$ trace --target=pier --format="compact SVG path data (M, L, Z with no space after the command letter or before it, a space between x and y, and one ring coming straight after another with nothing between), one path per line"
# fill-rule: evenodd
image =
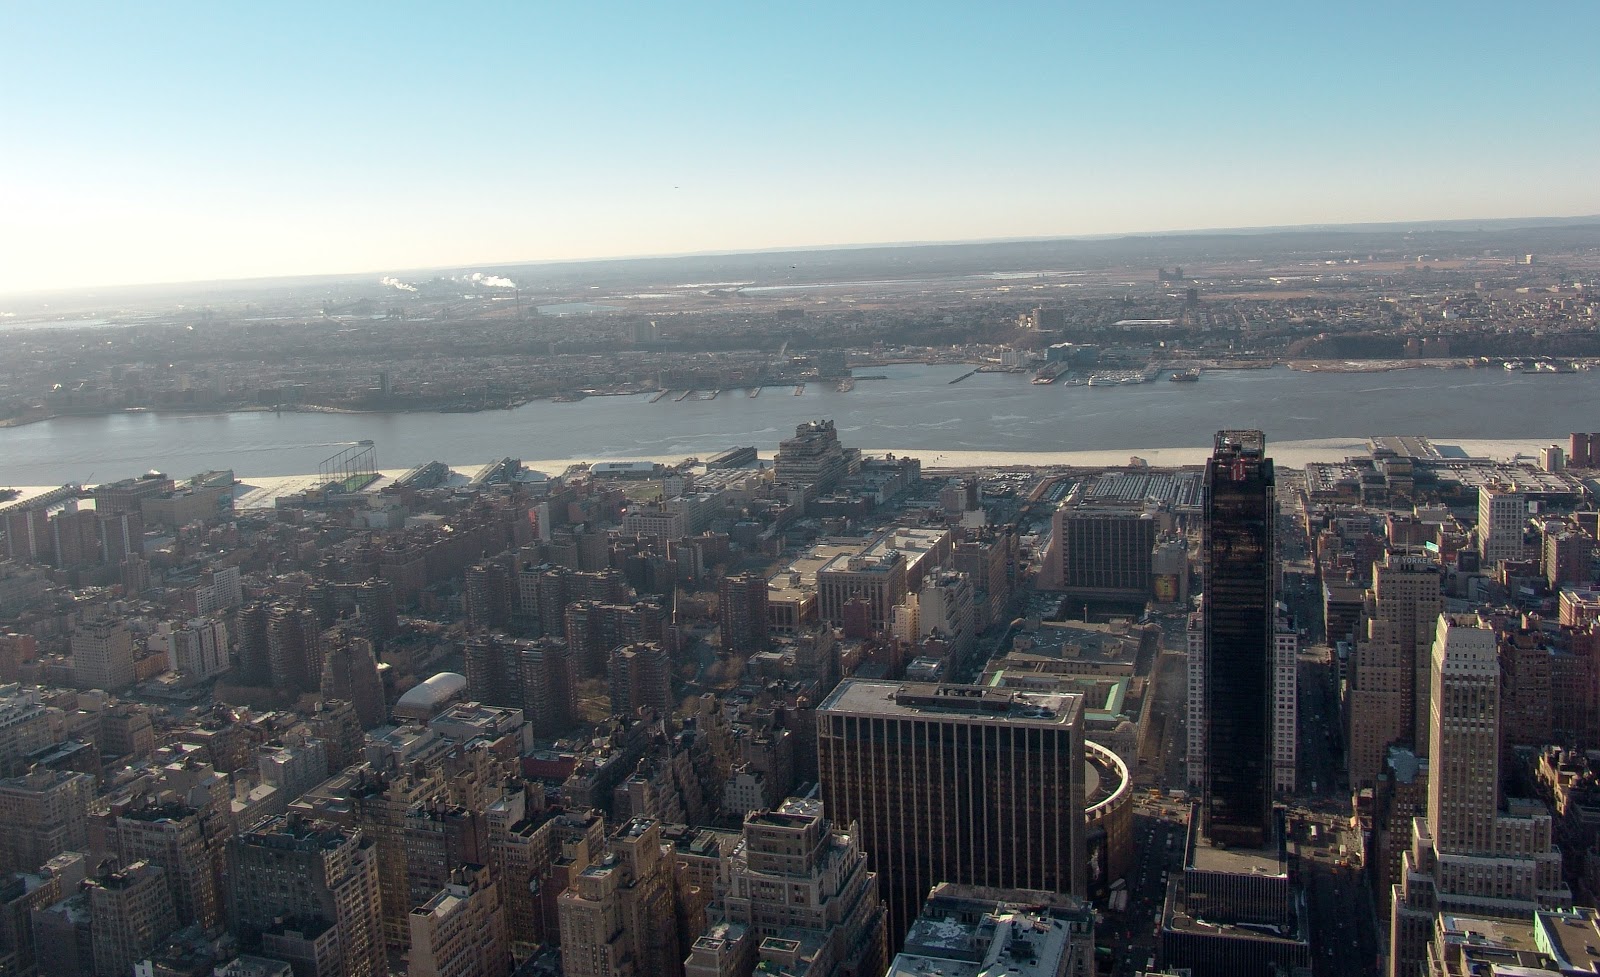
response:
M980 371L977 369L973 369L947 382L952 385L961 382Z

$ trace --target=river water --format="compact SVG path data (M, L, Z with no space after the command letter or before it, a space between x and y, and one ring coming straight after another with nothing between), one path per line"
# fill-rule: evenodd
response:
M840 393L830 384L809 384L800 397L789 387L768 387L752 399L742 390L725 391L715 399L675 401L676 393L651 404L649 396L593 397L574 403L535 402L514 410L459 414L413 413L384 414L250 413L207 415L128 413L92 418L64 418L0 431L0 486L109 481L155 468L178 477L213 468L264 476L317 472L318 462L362 438L375 441L379 468L405 468L432 460L465 465L511 456L527 459L708 456L732 445L751 444L769 452L803 420L832 417L845 444L869 450L1024 452L1123 451L1206 446L1219 428L1261 428L1275 442L1405 433L1443 438L1564 440L1569 431L1600 430L1600 372L1528 375L1499 369L1455 370L1420 369L1374 373L1301 373L1286 368L1208 372L1196 383L1155 382L1111 387L1035 386L1022 374L977 374L952 385L970 367L909 365L863 370L889 379L857 381L854 391Z

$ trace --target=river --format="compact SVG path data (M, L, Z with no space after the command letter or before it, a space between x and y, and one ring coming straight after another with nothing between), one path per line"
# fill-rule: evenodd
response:
M789 387L768 387L752 399L742 390L725 391L714 400L637 397L593 397L574 403L534 402L509 412L368 414L287 413L179 414L145 412L66 418L0 430L0 485L40 485L114 480L155 468L178 477L214 468L265 476L316 472L318 462L356 441L372 439L382 468L404 468L432 460L478 465L506 455L527 459L708 456L732 445L754 444L766 453L805 419L834 418L844 443L867 450L1025 452L1124 451L1205 446L1218 428L1261 428L1272 443L1412 432L1437 438L1565 440L1568 431L1600 430L1600 372L1528 375L1499 369L1459 370L1418 369L1373 373L1303 373L1286 369L1209 371L1196 383L1155 382L1113 387L1035 386L1022 374L976 374L957 384L948 383L971 367L908 365L858 371L889 378L858 381L852 391L841 394L830 384L809 384L800 397Z

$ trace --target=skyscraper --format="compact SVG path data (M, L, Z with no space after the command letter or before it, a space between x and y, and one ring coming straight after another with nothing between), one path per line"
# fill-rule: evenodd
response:
M1520 559L1523 555L1523 530L1527 517L1527 497L1513 485L1489 484L1480 486L1479 495L1477 537L1480 556L1484 567L1489 568L1504 560Z
M747 573L723 578L720 584L719 607L722 646L724 650L737 652L756 651L766 647L768 635L768 586L766 578L759 574Z
M408 945L411 902L408 875L410 840L407 815L415 806L430 801L443 791L439 778L413 765L386 775L367 765L351 768L321 784L294 803L293 810L337 823L348 829L359 830L363 838L371 840L376 855L382 932L378 939L393 953L403 953Z
M1275 615L1273 674L1272 744L1273 748L1272 783L1273 790L1284 796L1294 795L1296 789L1298 757L1298 689L1299 633L1294 629L1292 619Z
M267 656L272 686L294 694L317 689L320 685L324 654L322 632L315 614L312 610L287 604L277 604L268 611L266 621Z
M88 851L88 810L95 793L94 778L84 773L51 770L40 766L21 777L0 781L0 823L5 829L0 835L0 873L34 872L49 859L64 851Z
M612 713L630 717L637 709L649 707L662 717L670 715L673 707L671 662L661 645L655 642L639 642L620 646L611 653L609 661L609 681Z
M1204 785L1206 750L1205 703L1205 616L1203 611L1195 611L1188 615L1185 628L1187 677L1186 772L1189 790L1198 796Z
M571 725L575 710L573 657L561 638L513 639L500 634L479 633L468 637L463 648L469 693L473 700L486 704L522 709L526 720L533 724L534 736L552 736L564 731Z
M867 870L866 856L853 832L826 819L819 801L791 797L775 811L763 810L748 812L743 824L743 844L736 849L727 870L728 881L709 911L712 940L695 940L685 968L690 977L715 977L730 970L742 977L764 963L772 973L790 969L822 977L877 977L885 968L885 918L874 874ZM728 967L718 965L730 952L740 965ZM725 947L724 939L733 939L738 946Z
M436 799L413 807L405 816L405 843L406 875L410 906L414 907L427 901L450 882L452 873L463 864L484 864L488 841L486 815L462 805L445 803Z
M132 808L115 819L117 851L125 865L138 860L162 868L178 926L197 923L210 930L222 922L225 914L223 887L226 869L226 847L233 827L213 812L202 811L178 802Z
M1496 633L1471 616L1440 614L1432 650L1430 730L1426 817L1413 820L1410 850L1403 856L1400 882L1393 887L1390 923L1390 977L1419 977L1427 972L1427 946L1440 913L1526 919L1537 909L1569 905L1571 896L1561 874L1561 853L1552 846L1552 817L1541 802L1501 798L1499 787L1500 675Z
M526 720L533 724L535 736L552 736L565 731L577 720L576 679L572 652L561 638L517 641L518 676L523 695L521 706Z
M411 910L409 916L411 953L407 963L410 977L502 977L508 972L510 961L500 890L488 869L479 865L463 864L453 869L448 883L429 900Z
M393 585L390 581L379 578L371 578L361 582L354 587L354 602L358 615L368 631L375 645L381 650L385 642L393 638L399 631L397 603Z
M354 706L362 726L369 729L382 724L387 714L387 703L377 662L374 656L372 642L363 637L352 637L339 631L329 632L333 639L326 654L320 679L321 694L326 698L350 701Z
M774 460L774 475L779 482L812 486L817 494L825 493L859 467L859 449L844 449L840 443L833 420L820 420L798 424L794 437L782 440Z
M558 896L563 968L567 977L638 977L681 974L683 957L677 939L671 858L663 850L659 823L638 817L619 827L609 840L607 856L583 869L572 886Z
M1347 765L1350 785L1356 789L1373 786L1381 772L1389 746L1410 744L1417 755L1425 755L1428 747L1428 712L1432 633L1442 602L1439 566L1425 556L1388 553L1374 568L1374 582L1366 597L1361 627L1351 660L1348 698Z
M38 563L49 562L53 554L53 544L49 523L49 509L43 505L36 504L26 507L8 506L0 525L5 529L6 559Z
M363 832L293 815L266 818L235 838L232 856L234 928L247 948L269 936L291 936L298 942L316 940L330 928L336 932L328 972L337 977L372 977L386 972L380 913L377 852Z
M235 677L241 684L254 685L267 684L270 680L270 652L268 636L268 616L270 605L260 601L254 601L241 608L238 614L238 651L239 667Z
M1496 635L1472 618L1440 616L1433 650L1435 683L1431 702L1430 773L1427 822L1434 844L1448 848L1472 846L1488 851L1498 802L1498 772L1499 670Z
M200 617L189 620L184 626L169 633L167 637L167 651L169 668L186 676L197 683L230 668L228 652L229 639L227 627L222 619L215 617Z
M1201 826L1209 839L1232 846L1259 848L1271 837L1273 680L1275 639L1274 588L1275 533L1274 468L1261 431L1218 431L1213 455L1206 466L1204 519L1204 685L1206 740Z
M638 642L657 642L662 640L664 632L664 616L660 605L649 601L613 604L589 600L579 600L565 608L566 639L577 674L586 677L606 674L609 654L620 645Z
M107 872L85 883L89 898L94 966L96 977L112 977L130 973L135 963L152 952L161 940L177 929L178 925L163 869L136 861L122 870Z
M515 582L510 568L500 561L489 560L473 564L466 569L464 576L464 594L467 619L474 626L498 631L508 627L514 603Z
M135 681L134 654L132 635L127 626L121 622L106 617L83 623L72 635L71 646L75 682L80 688L97 689L112 692L122 691Z
M1120 504L1088 499L1076 489L1057 509L1053 517L1054 528L1045 572L1059 574L1059 588L1075 599L1146 599L1152 589L1152 558L1159 528L1156 520L1145 510L1142 499L1133 504Z
M980 687L846 679L817 709L819 770L824 806L836 823L858 823L860 840L883 886L892 949L897 949L931 887L943 881L974 885L1043 890L1085 896L1087 855L1084 839L1085 759L1081 696L1074 694L1032 694Z
M469 634L464 643L464 669L468 684L468 694L473 700L488 705L521 708L523 699L520 666L515 647L500 636L485 632Z

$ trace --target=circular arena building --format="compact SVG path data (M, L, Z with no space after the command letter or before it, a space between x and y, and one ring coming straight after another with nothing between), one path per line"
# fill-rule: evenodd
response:
M1088 852L1087 883L1091 898L1104 898L1112 881L1126 876L1133 863L1133 793L1131 776L1125 764L1114 752L1090 740L1085 740L1086 769L1085 774L1085 835Z

